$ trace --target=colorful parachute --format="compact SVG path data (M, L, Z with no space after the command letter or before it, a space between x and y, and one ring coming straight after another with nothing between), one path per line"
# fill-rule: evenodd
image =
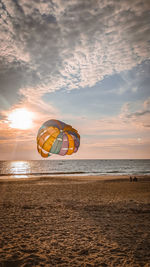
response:
M61 121L51 119L53 120L46 121L40 128L37 135L37 149L41 156L46 158L52 154L57 154L62 156L66 155L70 155L74 153L78 150L80 143L80 136L77 131L69 125Z

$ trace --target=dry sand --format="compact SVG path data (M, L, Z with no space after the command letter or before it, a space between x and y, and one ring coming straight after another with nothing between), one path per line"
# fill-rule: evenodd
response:
M150 177L139 178L138 182L129 182L129 179L117 177L85 177L55 177L51 178L26 180L0 180L0 266L6 267L29 266L114 266L150 266Z

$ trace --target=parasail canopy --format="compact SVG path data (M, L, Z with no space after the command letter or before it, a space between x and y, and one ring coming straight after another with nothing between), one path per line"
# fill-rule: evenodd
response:
M45 122L40 128L37 135L37 149L39 153L40 153L42 157L48 157L52 154L57 154L62 156L66 155L70 155L77 152L80 145L80 136L77 130L71 127L73 126L64 123L64 122L57 120L53 120L53 119Z

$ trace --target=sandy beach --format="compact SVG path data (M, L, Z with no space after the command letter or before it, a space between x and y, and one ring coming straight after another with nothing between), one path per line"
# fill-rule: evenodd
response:
M92 177L88 176L78 177L59 177L28 179L6 179L0 180L0 267L16 267L20 266L24 267L35 266L109 266L143 266L147 267L150 266L150 176L138 177L138 182L130 182L128 177L114 176Z

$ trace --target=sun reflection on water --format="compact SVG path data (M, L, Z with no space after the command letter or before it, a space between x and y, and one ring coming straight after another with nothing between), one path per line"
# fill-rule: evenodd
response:
M31 171L31 167L29 162L27 161L12 161L14 162L10 162L10 172L13 176L15 178L28 178L28 174L29 175Z

